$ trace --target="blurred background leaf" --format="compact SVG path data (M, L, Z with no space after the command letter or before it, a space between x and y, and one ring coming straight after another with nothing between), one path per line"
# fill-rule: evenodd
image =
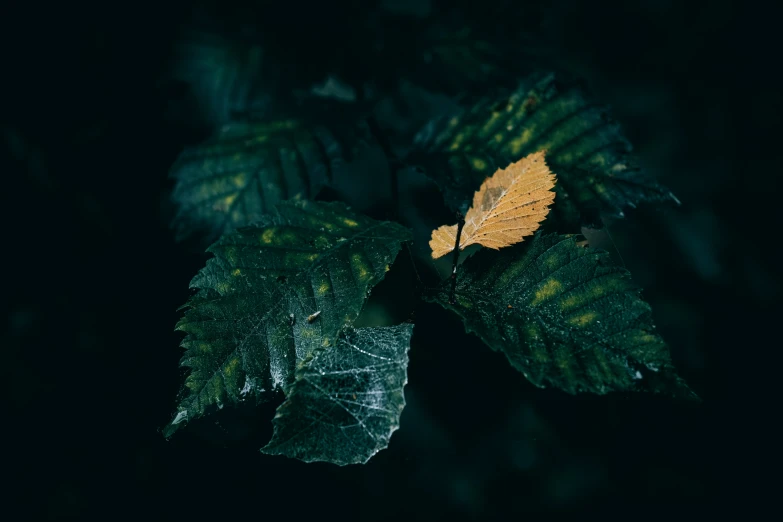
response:
M277 84L280 78L280 72L275 63L270 61L263 48L247 38L242 40L240 35L232 34L234 41L216 32L200 32L192 29L182 35L172 54L169 74L161 80L181 83L186 91L189 103L177 115L192 124L215 128L237 120L269 116L273 111L275 101L285 93Z
M354 158L359 148L368 145L369 138L366 129L344 127L333 130L299 119L288 119L251 123L234 123L223 126L212 138L196 147L187 148L172 167L171 176L177 180L172 195L178 210L172 225L179 240L198 233L203 239L212 240L222 234L253 223L272 210L278 202L288 199L314 199L322 188L336 181L334 171L340 169L345 162Z

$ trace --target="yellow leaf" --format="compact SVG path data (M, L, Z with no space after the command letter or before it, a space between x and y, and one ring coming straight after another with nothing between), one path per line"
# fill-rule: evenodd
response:
M477 244L494 249L506 247L521 242L525 236L533 234L547 215L555 197L553 189L555 182L555 175L551 173L544 160L544 150L531 154L506 168L497 170L495 174L485 180L474 196L472 205L465 217L465 222L460 238L459 249L463 251L468 245ZM433 231L430 243L433 258L438 258L454 250L458 227L445 225Z

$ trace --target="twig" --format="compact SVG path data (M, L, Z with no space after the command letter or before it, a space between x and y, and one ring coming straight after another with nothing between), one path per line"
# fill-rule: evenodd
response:
M455 302L455 294L456 286L457 270L460 254L460 249L459 247L461 234L464 224L465 224L464 217L460 212L457 212L458 224L453 257L453 263L451 277L451 286L449 296L449 303L453 305Z
M417 298L420 293L422 289L424 285L422 280L417 269L415 260L408 242L402 244L404 244L408 252L409 256L416 280L416 288Z
M627 268L624 260L609 230L608 224L604 224L604 228L606 231L607 235L610 239L615 250L624 268Z

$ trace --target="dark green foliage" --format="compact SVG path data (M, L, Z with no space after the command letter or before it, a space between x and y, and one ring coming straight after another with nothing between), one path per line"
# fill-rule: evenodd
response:
M675 198L668 190L658 185L634 165L633 160L629 155L631 147L621 132L618 124L610 119L606 109L593 104L579 88L559 86L552 74L536 74L526 78L514 92L479 99L457 114L448 116L429 125L418 137L418 150L411 156L411 161L422 165L428 174L442 187L447 206L464 213L468 209L473 194L487 176L532 152L547 150L546 161L558 178L555 212L558 218L558 230L577 231L580 214L603 212L621 216L623 209L647 202L675 202Z
M508 79L504 67L508 65L508 57L501 48L487 41L467 26L454 23L438 23L418 35L421 40L419 44L420 53L411 53L408 67L412 66L411 77L418 83L442 91L455 93L462 89L491 85Z
M175 48L170 76L186 84L193 110L214 133L209 141L184 151L171 169L178 212L172 224L178 238L221 238L207 250L215 255L190 283L197 290L176 328L185 332L183 366L190 369L173 421L163 430L167 438L187 421L241 400L264 401L274 389L287 395L274 420L275 433L263 453L338 464L364 463L387 445L402 412L412 324L353 329L371 288L380 281L411 234L406 227L361 216L340 203L315 203L313 199L345 198L377 213L387 189L394 206L393 215L425 235L446 210L412 198L414 186L434 188L405 165L420 165L440 186L446 206L465 214L484 178L534 152L546 150L546 162L557 178L555 202L545 227L565 233L640 204L678 201L636 166L621 128L577 86L560 83L537 64L535 39L528 38L518 20L528 6L500 6L483 24L472 24L468 12L420 19L393 17L394 31L375 31L361 26L337 32L315 15L303 20L296 5L286 3L284 16L252 22L253 9L233 13L232 31L194 31ZM487 345L499 351L536 386L551 385L567 392L649 391L691 399L697 398L675 372L665 342L655 333L650 310L624 269L610 265L607 253L582 247L576 237L538 234L527 242L495 252L481 251L457 270L456 302L449 304L450 282L426 297L454 311ZM339 169L362 144L372 141L380 146L348 169ZM303 67L290 66L313 51L318 58ZM376 7L366 5L361 16L376 21ZM323 4L316 12L330 13L336 7ZM433 118L414 140L412 131Z
M643 301L625 269L612 265L606 252L580 246L577 235L537 235L533 241L495 252L482 252L468 260L461 266L455 295L457 304L451 305L448 298L450 285L447 281L436 296L430 298L456 313L463 319L467 331L475 333L489 346L504 353L512 365L537 386L552 385L570 393L585 391L603 394L611 391L646 390L687 398L696 397L675 373L666 343L655 331L649 305Z
M394 223L376 221L352 212L342 204L295 201L281 203L255 226L243 228L224 236L207 250L214 255L190 283L197 292L186 304L187 311L176 327L187 334L181 345L187 350L180 364L190 369L175 418L164 430L169 437L184 421L200 417L212 406L220 407L249 397L262 400L265 392L284 387L292 380L297 363L305 359L316 349L334 345L339 331L356 319L371 288L381 280L404 242L410 239L408 229Z
M171 176L177 180L172 196L178 207L178 212L172 224L179 240L197 233L213 238L239 227L253 223L270 210L280 201L293 198L312 198L331 181L333 170L352 156L361 139L359 130L352 128L339 128L340 133L297 119L290 119L257 123L236 123L225 126L206 142L183 152L171 170Z
M274 101L280 93L278 67L271 63L261 46L255 42L236 38L230 40L214 31L194 31L187 33L180 39L171 58L170 78L183 82L187 87L194 111L208 124L215 127L251 116L255 118L268 116L272 111Z
M275 432L272 439L262 452L282 455L307 461L326 461L341 465L365 463L376 453L387 446L392 433L399 427L399 418L405 404L403 388L407 381L408 352L413 325L405 324L398 326L353 329L349 328L342 332L334 347L316 351L312 358L297 369L294 383L287 390L287 399L278 409L274 422Z

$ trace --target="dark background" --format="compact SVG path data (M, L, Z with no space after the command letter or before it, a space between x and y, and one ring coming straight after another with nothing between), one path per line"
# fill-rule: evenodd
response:
M257 451L270 437L274 404L193 423L167 443L158 431L170 418L181 379L177 307L188 299L188 281L203 264L206 256L175 241L168 227L168 169L184 146L204 137L203 130L176 120L182 92L160 80L167 68L167 58L191 7L185 2L16 7L2 16L4 97L0 103L4 278L1 301L4 400L5 474L23 519L98 519L130 515L150 519L318 517L504 519L595 514L613 518L707 507L725 459L716 460L713 415L728 395L720 377L735 350L755 351L758 333L749 328L780 295L780 279L765 247L779 218L771 187L779 169L773 135L780 103L774 82L764 75L772 32L763 27L765 17L747 8L720 2L552 2L533 2L515 16L514 2L425 2L424 20L436 20L456 11L483 27L531 32L551 66L581 76L598 100L610 103L645 165L684 202L681 208L658 211L643 208L610 228L620 256L644 290L679 372L705 401L696 408L663 398L632 395L575 396L533 386L475 338L465 337L459 321L434 305L417 304L406 408L390 446L365 466L339 467L264 456ZM233 21L253 13L294 80L304 86L321 81L333 69L361 77L364 42L384 24L373 13L389 13L410 2L325 3L289 2L252 7L215 3L209 11ZM379 295L397 283L392 278L378 288Z

